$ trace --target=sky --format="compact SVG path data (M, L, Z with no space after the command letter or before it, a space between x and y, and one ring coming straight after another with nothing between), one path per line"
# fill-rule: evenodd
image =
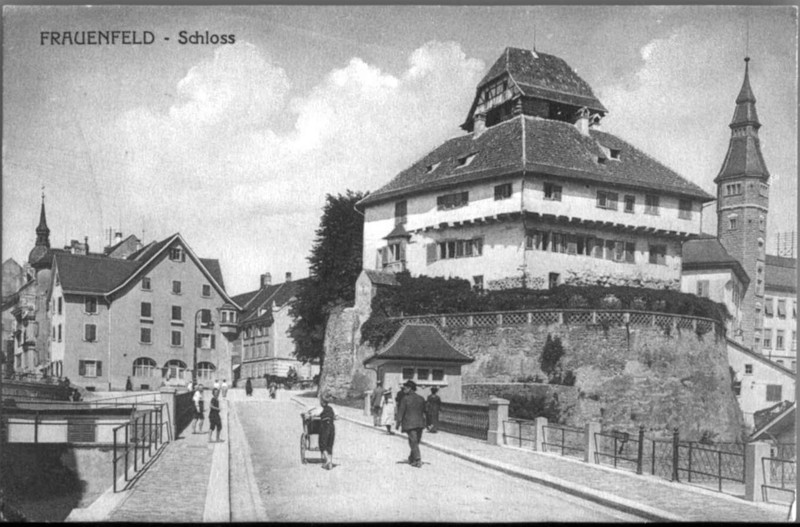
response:
M745 54L750 56L750 82L757 101L762 151L771 176L767 250L774 254L777 232L797 231L797 9L792 6L117 6L4 7L3 15L3 119L2 258L24 262L34 243L43 186L52 247L88 237L91 252L108 245L108 229L138 236L147 243L179 232L199 257L219 259L230 295L257 289L260 274L270 272L277 283L290 271L295 279L308 276L308 259L327 194L375 190L446 139L459 135L480 79L507 46L529 48L561 57L588 83L609 112L598 129L620 136L715 196L714 181L726 153L736 97L742 85ZM41 32L99 30L151 31L156 40L150 45L67 46L42 44ZM180 44L180 32L235 36L235 44ZM713 204L704 213L704 231L715 233L716 213Z

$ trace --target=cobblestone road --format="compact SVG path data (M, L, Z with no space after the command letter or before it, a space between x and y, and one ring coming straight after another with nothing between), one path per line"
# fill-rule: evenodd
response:
M635 518L532 483L513 478L429 449L423 449L424 466L419 469L407 465L408 447L404 436L388 436L342 420L337 421L334 461L337 466L331 471L322 470L320 463L300 464L301 408L286 400L270 401L254 400L233 403L246 437L251 455L253 472L266 515L266 520L315 522L326 521L477 521L631 521ZM320 454L309 453L312 458Z

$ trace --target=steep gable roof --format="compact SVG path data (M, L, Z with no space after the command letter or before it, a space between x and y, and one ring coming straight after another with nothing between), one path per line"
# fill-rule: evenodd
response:
M682 268L686 270L701 269L728 268L733 270L745 286L749 284L750 280L747 274L739 261L732 257L716 237L708 235L703 235L695 239L684 242L682 248Z
M538 173L566 178L648 190L657 190L678 195L689 196L702 201L710 201L715 198L704 190L630 144L609 133L591 130L589 136L584 135L573 125L563 122L521 115L488 128L476 138L471 133L450 139L401 172L388 183L360 201L358 205L363 206L421 192L450 187L468 182L526 173ZM604 148L620 150L619 159L607 160ZM474 153L476 157L466 166L460 166L459 159ZM605 162L597 162L601 157Z
M765 262L765 289L768 291L778 291L796 294L797 266L797 259L770 255L766 255Z
M126 260L93 255L74 255L67 253L54 255L54 267L60 281L64 293L81 293L104 294L123 283L139 267L139 263Z
M436 326L424 324L409 324L401 327L392 338L380 352L363 361L364 364L377 360L403 360L466 363L474 362L472 358L457 350L449 343Z
M275 307L281 308L288 304L295 296L307 279L302 279L278 284L273 284L252 292L242 294L237 297L248 298L241 317L240 318L240 324L244 324L256 322L265 322L268 324L272 322L272 308Z

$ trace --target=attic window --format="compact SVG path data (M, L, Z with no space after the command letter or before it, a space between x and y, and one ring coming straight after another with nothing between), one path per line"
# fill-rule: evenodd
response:
M610 154L610 158L618 160L620 157L621 150L620 149L616 149L610 148L612 149L609 149Z
M607 158L603 157L598 157L597 160L598 164L605 164L607 160Z
M427 172L425 173L430 173L434 171L440 166L441 162L438 162L427 166Z
M473 161L477 154L473 153L468 155L458 158L458 164L457 168L459 168L467 166Z

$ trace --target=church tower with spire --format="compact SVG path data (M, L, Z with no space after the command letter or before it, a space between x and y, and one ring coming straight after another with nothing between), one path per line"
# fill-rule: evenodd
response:
M39 223L36 229L36 241L34 247L29 254L28 263L33 267L37 269L44 265L47 265L47 257L50 247L50 242L49 238L50 230L47 225L45 208L44 193L42 193L42 199Z
M719 173L714 181L717 186L717 238L732 257L738 260L750 278L750 284L742 300L742 320L740 329L744 345L760 351L760 347L765 280L765 248L769 187L769 175L761 152L758 131L761 125L757 115L754 96L749 81L749 57L745 57L744 81L736 101L735 111L730 125L731 135L728 150Z

